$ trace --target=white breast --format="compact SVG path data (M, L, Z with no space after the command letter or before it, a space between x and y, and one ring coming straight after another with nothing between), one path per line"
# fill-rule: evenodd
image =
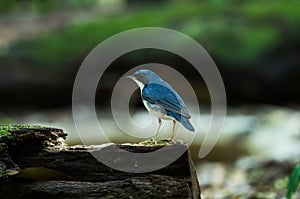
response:
M161 119L168 120L174 120L176 119L172 117L167 115L165 109L158 105L152 104L148 102L145 100L143 100L143 103L148 111L155 116Z

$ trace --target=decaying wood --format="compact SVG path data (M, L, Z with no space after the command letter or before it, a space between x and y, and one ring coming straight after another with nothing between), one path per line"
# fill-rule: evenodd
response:
M56 179L41 181L35 181L13 176L8 176L0 178L1 185L0 190L1 198L101 198L190 198L196 199L200 198L200 190L195 171L190 156L188 149L174 162L168 166L153 172L147 173L129 173L116 170L109 167L103 164L95 158L92 154L98 151L105 151L109 154L113 147L117 147L122 151L129 151L135 153L143 153L147 156L149 152L157 150L164 146L166 150L174 151L178 149L182 150L188 146L182 144L178 144L163 146L151 145L153 146L134 145L130 144L120 145L109 144L94 146L64 146L61 141L61 138L65 138L65 134L60 131L49 129L50 133L45 131L42 137L39 132L40 142L36 142L37 140L33 134L28 134L31 138L26 137L26 142L15 138L21 138L20 133L17 137L13 132L15 139L20 147L16 146L14 150L10 151L11 158L14 162L21 169L41 167L51 169L60 172L69 177L68 179ZM40 146L39 150L23 150L28 145L32 145L28 148L34 148L31 139ZM117 159L112 159L118 164L124 164L124 167L133 165L126 165L126 161L121 156ZM151 156L149 156L149 167L155 166L151 161ZM52 136L52 138L47 138L47 136ZM26 134L23 129L23 135ZM137 170L140 167L136 166ZM114 156L109 157L114 158Z

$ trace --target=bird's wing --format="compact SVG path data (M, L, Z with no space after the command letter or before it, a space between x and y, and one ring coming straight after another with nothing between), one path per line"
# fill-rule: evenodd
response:
M191 117L183 101L176 92L177 91L173 91L167 87L160 84L152 83L150 83L145 86L142 91L142 98L153 104L157 104L168 110L179 114L187 118Z

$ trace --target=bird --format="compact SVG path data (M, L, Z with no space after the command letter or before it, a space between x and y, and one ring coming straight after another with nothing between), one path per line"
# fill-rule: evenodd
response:
M159 124L155 135L153 138L154 142L160 130L162 124L162 120L172 120L173 122L172 134L171 139L174 140L174 134L176 122L180 122L184 127L190 131L195 131L192 125L189 120L191 116L186 105L178 93L165 81L158 75L152 71L147 69L142 69L135 72L131 75L124 77L132 80L139 86L141 92L141 96L143 103L145 107L150 113L158 118L158 122Z

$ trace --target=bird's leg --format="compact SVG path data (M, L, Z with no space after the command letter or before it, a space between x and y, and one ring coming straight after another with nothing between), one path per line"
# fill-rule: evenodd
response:
M172 135L171 139L174 140L174 135L176 122L177 121L173 120L173 124Z
M153 138L153 142L154 140L156 143L156 139L157 137L162 124L162 121L159 117L158 119L158 123L159 123L156 133Z

